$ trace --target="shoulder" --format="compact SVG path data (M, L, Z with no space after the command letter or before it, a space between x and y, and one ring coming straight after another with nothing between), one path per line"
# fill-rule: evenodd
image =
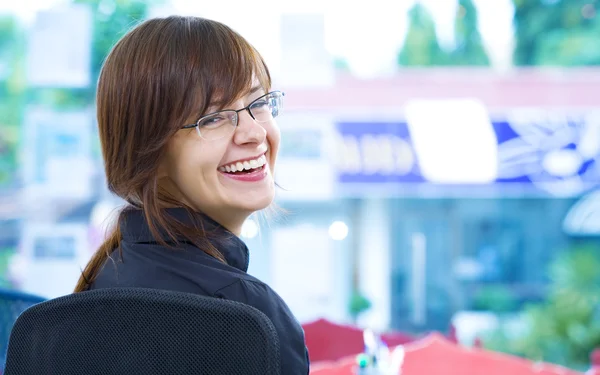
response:
M276 323L276 321L285 321L292 325L300 326L286 303L272 288L263 282L249 275L244 275L247 276L238 278L230 284L222 288L215 293L215 297L224 298L238 301L247 304L256 308L264 313Z
M308 374L308 354L305 342L304 332L301 325L294 316L285 302L271 287L257 279L250 276L248 277L240 278L217 292L216 297L236 300L256 308L267 316L273 324L278 334L280 344L283 373L290 374Z
M239 278L227 286L222 288L215 293L215 297L239 301L248 305L255 307L269 317L278 331L288 332L288 334L296 333L299 339L303 342L304 338L304 334L301 326L286 303L271 287L257 279L250 276L248 277Z
M245 274L230 280L230 282L215 292L215 297L235 300L252 305L270 300L275 300L279 299L283 302L276 292L266 284L253 276Z
M235 283L246 276L243 272L220 261L197 249L190 246L183 248L173 249L154 244L136 244L122 243L120 249L114 251L105 262L99 272L93 285L94 288L118 287L130 287L153 288L194 293L209 296L213 296L219 291Z
M309 362L308 353L304 337L304 330L287 305L279 295L272 289L268 285L257 279L250 276L248 277L240 278L230 285L221 289L218 293L217 297L226 298L232 298L256 308L266 315L271 321L277 332L281 354L282 373L289 374L308 374L308 366Z

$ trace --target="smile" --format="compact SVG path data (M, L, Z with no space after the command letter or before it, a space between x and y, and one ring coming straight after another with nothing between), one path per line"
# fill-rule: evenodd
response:
M255 170L256 169L261 169L267 162L264 154L257 158L241 162L234 163L218 168L220 172L234 173L238 173Z

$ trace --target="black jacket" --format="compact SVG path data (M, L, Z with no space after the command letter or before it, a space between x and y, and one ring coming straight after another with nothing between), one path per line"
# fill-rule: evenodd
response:
M302 328L280 296L267 285L246 273L249 261L248 248L240 239L214 221L204 215L198 214L205 230L220 234L210 241L225 257L227 265L189 243L181 242L175 250L157 244L149 229L141 210L127 211L120 225L122 236L121 246L122 258L116 250L100 272L90 289L97 289L115 287L131 287L152 288L192 293L242 302L257 308L270 318L276 329L279 336L282 374L288 375L299 374L306 375L309 371L308 353L306 347ZM184 209L168 209L169 214L180 221L192 221Z

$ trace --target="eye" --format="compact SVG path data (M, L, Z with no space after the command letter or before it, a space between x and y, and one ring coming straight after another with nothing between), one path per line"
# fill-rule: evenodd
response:
M250 107L251 110L258 109L263 109L263 108L268 106L269 105L269 101L268 103L267 98L262 98L252 103Z
M216 113L218 114L211 115L200 119L197 125L202 129L210 129L219 127L227 123L231 119L225 114Z

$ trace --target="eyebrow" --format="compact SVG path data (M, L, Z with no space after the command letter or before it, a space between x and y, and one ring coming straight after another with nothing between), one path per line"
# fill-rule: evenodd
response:
M242 95L242 96L246 96L251 95L259 91L264 88L260 85L258 85L253 87ZM220 101L216 101L214 100L209 103L209 107L207 108L215 107L218 103Z
M258 85L251 88L251 89L246 92L245 92L243 96L246 96L251 95L257 92L262 89L265 89L260 85ZM221 110L209 111L206 113L201 113L197 116L198 118L199 119L203 117L211 114L220 112L222 109ZM208 106L207 109L213 108L218 104L214 102L216 101L211 101ZM266 92L263 94L265 95L268 93Z
M257 86L252 87L250 91L246 93L246 95L250 95L255 93L260 90L264 88L263 87L259 85Z

